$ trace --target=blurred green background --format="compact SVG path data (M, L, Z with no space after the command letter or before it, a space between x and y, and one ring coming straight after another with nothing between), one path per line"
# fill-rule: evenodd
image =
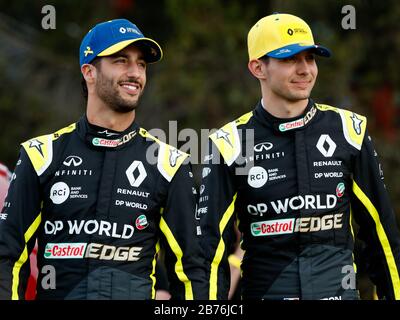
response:
M400 69L398 63L400 56L400 2L393 0L348 1L328 0L277 1L233 0L228 1L206 0L119 0L97 1L74 0L42 1L35 0L11 1L0 0L0 125L3 133L0 137L0 160L12 170L18 157L19 144L34 136L52 132L77 120L85 112L85 103L81 93L78 54L81 39L95 23L116 18L126 18L137 24L144 34L158 41L164 50L164 57L161 62L148 67L148 82L136 119L146 129L159 128L168 131L168 120L178 120L178 129L191 128L196 130L216 128L252 109L260 99L259 82L248 73L246 43L248 30L259 19L274 12L290 13L300 16L310 24L316 41L333 50L333 58L318 60L319 76L313 95L315 101L349 109L368 116L368 126L384 168L386 184L400 222L400 155L398 131L400 127ZM49 4L56 8L56 30L42 30L42 7ZM356 11L356 30L344 30L341 23L346 14L341 12L344 5L353 5Z

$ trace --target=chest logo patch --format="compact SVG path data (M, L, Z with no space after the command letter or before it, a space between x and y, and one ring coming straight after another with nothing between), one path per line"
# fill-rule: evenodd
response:
M126 175L128 179L131 186L134 187L139 187L143 181L144 181L147 176L147 173L142 162L135 159L126 171Z
M259 188L265 185L265 184L268 180L268 174L266 170L262 167L258 166L254 166L249 170L248 177L248 183L251 187L255 188Z
M351 117L351 119L353 122L353 127L357 135L360 135L362 130L361 129L361 125L363 121L361 118L360 120L354 112Z
M69 167L72 165L73 167L77 167L81 165L83 161L82 158L79 157L74 155L70 155L72 156L68 156L64 161L63 164Z
M319 139L316 145L317 148L321 153L324 157L331 157L336 149L336 143L332 140L328 134L322 134Z

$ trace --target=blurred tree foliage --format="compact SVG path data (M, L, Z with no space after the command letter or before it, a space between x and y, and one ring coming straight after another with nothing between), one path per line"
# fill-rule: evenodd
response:
M34 136L52 132L73 122L84 113L85 104L81 94L78 52L81 39L92 26L101 21L122 17L134 21L145 34L157 40L164 49L163 61L148 67L148 82L138 114L138 122L147 129L156 128L167 130L169 120L178 120L178 129L192 128L199 132L203 128L216 128L252 109L260 99L259 84L247 71L247 32L258 19L273 12L293 13L310 23L316 41L332 49L333 57L329 59L318 59L319 77L312 96L316 101L350 109L368 116L369 128L386 173L386 182L397 213L400 213L400 160L399 137L400 75L398 61L400 54L400 2L393 0L356 0L352 1L330 0L275 1L239 0L109 0L105 1L69 0L46 1L40 0L9 1L0 0L0 126L4 132L0 139L0 161L13 168L18 155L19 143ZM56 10L56 30L42 30L42 6L52 4ZM341 11L344 5L352 5L356 10L356 30L343 30L341 23L344 15Z

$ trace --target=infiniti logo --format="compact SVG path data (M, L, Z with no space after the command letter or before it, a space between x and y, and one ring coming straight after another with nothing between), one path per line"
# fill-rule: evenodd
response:
M258 152L267 151L271 149L272 149L273 145L272 143L268 142L263 142L261 143L260 143L254 146L254 151Z
M75 167L77 167L82 164L83 160L80 157L72 155L73 156L69 156L64 160L63 164L69 167L71 164Z

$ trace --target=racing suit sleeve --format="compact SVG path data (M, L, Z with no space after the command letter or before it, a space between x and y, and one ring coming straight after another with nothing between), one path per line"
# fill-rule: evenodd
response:
M400 299L400 237L395 218L387 190L383 181L383 171L372 142L367 132L366 132L360 152L355 160L354 173L353 177L352 212L359 227L358 237L365 242L365 249L361 255L366 262L366 269L371 279L377 287L378 297L382 299Z
M37 230L41 222L41 198L38 177L25 150L21 148L18 160L0 218L0 300L11 299L15 300L24 299L25 292L30 271L29 255L35 244Z
M174 176L169 186L165 209L162 214L160 222L160 228L165 237L164 245L165 249L165 266L167 270L168 277L172 299L199 300L207 299L207 286L203 251L200 246L200 240L197 228L198 224L196 220L196 201L193 175L190 164L182 164Z
M236 193L234 181L231 171L212 141L210 139L209 144L209 148L212 152L205 161L202 172L202 183L200 187L199 204L199 209L202 234L202 245L206 258L208 271L209 289L209 300L227 300L230 286L230 269L228 258L231 247L236 240L236 234L234 228L234 221L235 217L234 213L236 197Z

